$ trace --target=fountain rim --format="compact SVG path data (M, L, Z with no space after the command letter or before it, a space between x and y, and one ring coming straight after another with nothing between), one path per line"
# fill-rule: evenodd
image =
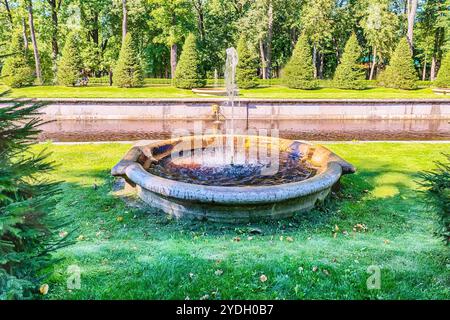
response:
M142 165L136 161L123 159L111 170L112 175L125 177L130 182L156 194L173 199L179 199L185 201L193 201L203 203L228 204L256 204L275 203L306 196L312 194L328 189L336 183L343 174L356 172L353 166L324 147L319 146L330 153L331 159L320 165L317 174L310 178L301 181L284 183L274 185L254 186L223 186L203 185L179 181L161 177L146 171ZM151 148L152 145L156 147L162 143L167 144L178 142L182 139L190 139L223 136L228 135L205 135L203 136L188 136L175 139L162 140L158 142L151 143L145 146ZM281 141L298 142L311 146L314 146L306 141L298 140L291 140L279 138L265 137L263 138L276 139ZM236 137L242 136L249 137L244 135L232 135Z

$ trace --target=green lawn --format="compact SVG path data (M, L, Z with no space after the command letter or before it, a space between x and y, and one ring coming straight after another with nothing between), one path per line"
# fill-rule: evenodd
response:
M15 98L23 97L28 98L194 98L205 98L205 96L200 96L193 93L189 90L178 89L170 86L148 86L140 88L121 88L104 86L74 87L48 86L35 86L23 88L12 89L8 96ZM309 99L407 99L405 98L415 99L438 98L449 99L449 96L436 95L428 88L408 91L384 88L375 88L364 90L343 90L331 88L324 88L316 90L303 90L291 89L281 86L272 86L270 87L264 87L248 90L241 90L241 97L246 98L282 98L286 99L290 98ZM7 90L7 86L0 86L0 92Z
M110 169L130 146L122 144L82 145L46 145L53 153L53 159L60 164L54 177L64 180L63 197L57 208L57 215L69 214L74 222L67 228L77 228L77 243L59 251L56 256L65 259L56 265L54 274L48 281L50 288L48 299L269 299L450 299L448 280L449 251L433 234L436 223L433 213L425 210L414 180L416 172L433 166L431 161L441 158L441 152L450 150L450 144L349 143L329 145L332 149L358 167L358 173L344 178L341 192L330 200L326 209L319 209L286 221L236 226L172 220L153 211L145 212L139 209L128 207L111 193L112 179L109 174ZM371 264L381 267L381 290L368 290L366 286L367 269ZM81 290L68 290L66 286L68 265L78 265L81 270ZM249 235L250 228L260 228L264 234ZM355 224L363 224L368 227L366 232L357 227L353 232ZM265 282L260 281L261 274L268 278Z

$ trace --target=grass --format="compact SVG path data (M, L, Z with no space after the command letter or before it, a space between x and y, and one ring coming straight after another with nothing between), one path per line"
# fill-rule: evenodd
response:
M52 158L60 164L53 178L65 180L63 187L63 197L57 208L57 215L69 215L74 220L70 228L76 228L76 243L59 251L56 256L64 259L55 266L54 274L47 280L50 287L48 299L311 299L450 299L448 279L449 250L432 234L436 224L434 213L425 210L414 179L416 172L433 167L432 161L441 158L441 152L449 150L450 144L349 143L329 145L332 149L358 167L358 174L343 178L341 191L330 199L326 206L295 218L278 222L243 225L228 225L172 220L152 210L145 212L127 205L111 193L113 181L109 174L110 168L117 162L130 146L125 144L77 145L38 145L37 150L46 147L53 152ZM367 290L366 283L368 277L367 268L372 265L381 267L381 290ZM67 290L66 283L70 264L81 267L81 290ZM259 228L263 234L251 234L251 228ZM365 224L367 231L353 227L358 224ZM261 274L268 278L265 282L260 281Z
M103 86L75 87L49 86L33 86L22 88L12 89L8 96L12 98L19 98L23 97L30 98L201 98L205 98L205 96L200 96L193 93L189 90L178 89L170 86L148 86L140 88L122 88ZM290 98L313 99L416 99L439 98L448 99L449 96L435 95L430 88L424 88L416 90L403 90L384 88L373 88L365 90L344 90L332 88L323 88L316 90L302 90L292 89L281 86L270 86L247 90L241 90L241 98L275 98L286 99ZM0 85L0 92L9 89L5 86Z

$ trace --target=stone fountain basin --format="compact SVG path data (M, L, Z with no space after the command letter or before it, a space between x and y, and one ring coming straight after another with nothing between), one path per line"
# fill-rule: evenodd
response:
M211 88L205 87L203 88L194 88L193 87L192 92L197 94L200 95L204 95L211 96L209 95L220 96L226 96L227 94L227 89L225 88ZM235 91L235 95L239 95L239 91L237 88Z
M138 196L151 207L159 209L176 218L186 218L228 223L242 223L258 221L269 219L280 219L290 217L297 213L305 212L313 208L318 201L324 200L343 174L350 174L356 171L353 166L323 146L310 144L303 141L297 141L267 137L258 137L257 143L276 143L280 150L287 150L294 144L298 145L304 160L308 161L317 168L316 174L312 177L302 181L263 186L229 186L201 185L168 179L152 174L147 171L151 164L165 158L179 144L205 147L217 139L225 136L190 136L156 142L141 146L134 146L127 153L114 167L111 172L113 176L123 177L130 186L136 189ZM246 139L250 136L234 136Z

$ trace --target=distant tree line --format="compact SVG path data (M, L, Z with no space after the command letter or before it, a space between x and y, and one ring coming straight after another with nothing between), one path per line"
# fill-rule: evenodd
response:
M283 77L291 73L296 79L284 81L295 87L302 81L302 87L315 88L317 79L333 78L340 87L362 88L362 79L377 79L387 84L393 73L387 68L400 44L406 42L409 53L399 52L406 61L402 67L414 72L406 76L424 80L435 80L445 55L450 50L450 0L56 0L0 0L0 53L22 55L14 61L8 57L1 60L3 77L11 76L9 83L20 86L30 84L30 71L35 84L54 83L69 85L85 84L87 77L109 76L111 82L124 87L141 85L144 77L168 78L187 77L177 70L178 66L197 80L197 86L205 83L199 79L212 78L214 73L223 74L226 48L234 46L243 51L246 68L239 68L250 78L240 81L250 88L256 77L264 79ZM298 78L292 69L307 67L306 78ZM296 55L309 59L298 66L292 57ZM16 64L20 65L20 76L8 74L9 70L17 70ZM179 86L191 87L180 78ZM183 55L183 44L191 53ZM121 57L132 57L131 61L121 61ZM124 74L130 79L121 79Z

